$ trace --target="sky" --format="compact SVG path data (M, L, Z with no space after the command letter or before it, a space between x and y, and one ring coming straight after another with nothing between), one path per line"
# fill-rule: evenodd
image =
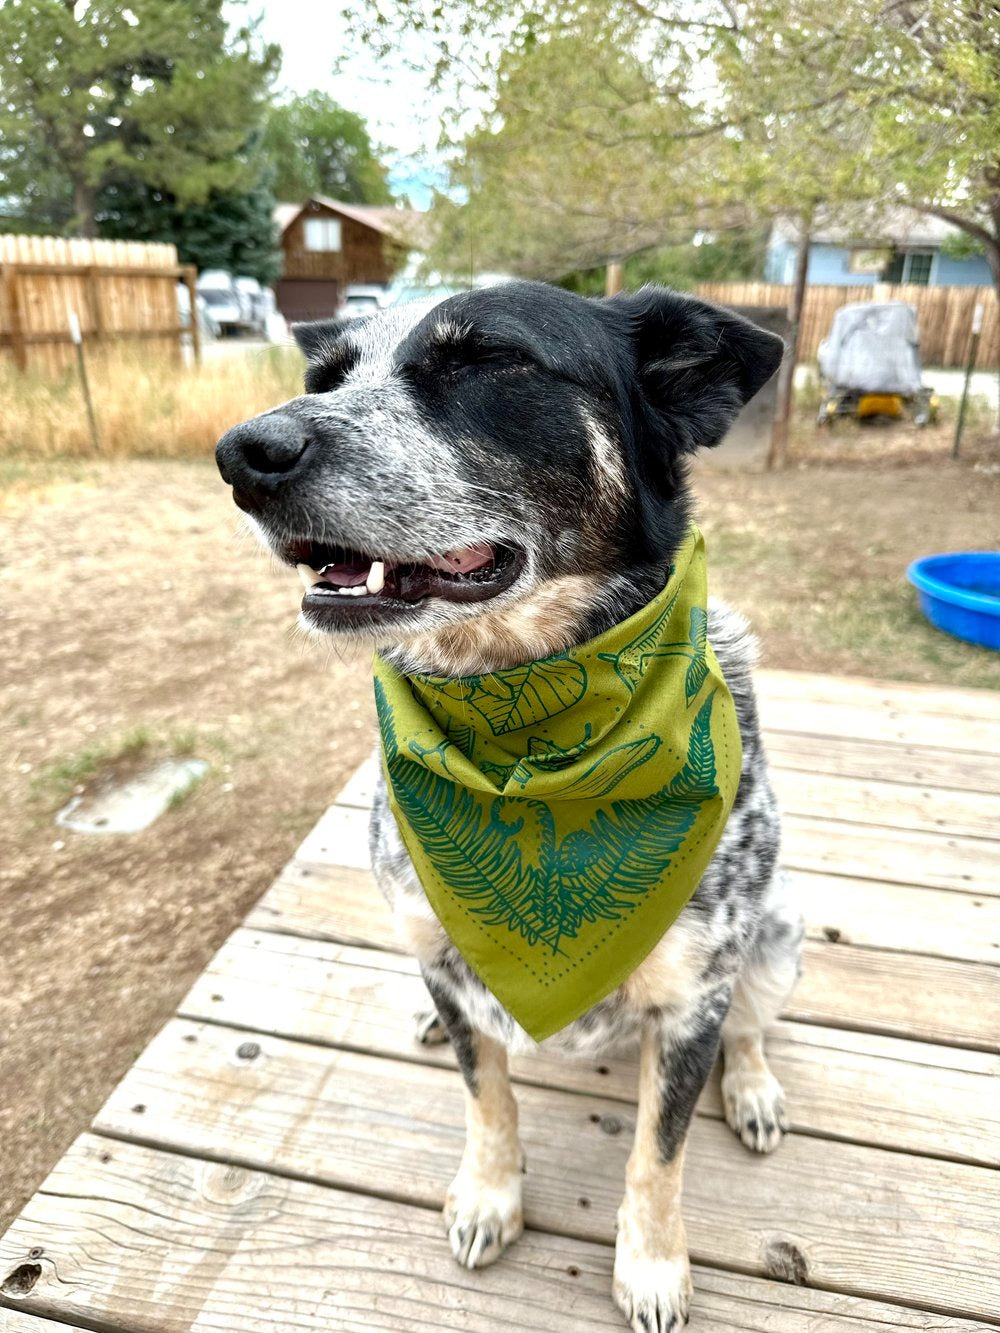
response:
M434 184L441 188L446 180L438 147L440 99L429 92L426 78L406 67L405 56L416 54L418 48L403 46L402 57L380 67L363 51L352 56L341 72L333 73L334 60L350 47L342 7L333 0L321 5L312 0L251 0L250 12L262 12L261 36L282 46L284 54L278 89L301 94L315 87L331 94L339 103L365 117L374 142L388 150L381 157L390 168L390 184L397 193L408 195L414 207L427 208Z

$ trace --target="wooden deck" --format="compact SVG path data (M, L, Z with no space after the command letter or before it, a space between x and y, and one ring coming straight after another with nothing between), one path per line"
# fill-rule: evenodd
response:
M413 962L401 954L366 865L367 774L362 769L207 971L0 1242L0 1329L7 1333L64 1333L64 1329L290 1333L308 1330L622 1330L610 1296L614 1225L634 1118L635 1070L630 1061L568 1062L539 1054L515 1063L528 1166L525 1235L495 1267L470 1275L451 1261L437 1209L462 1151L462 1093L450 1050L415 1047L411 1014L427 1005ZM685 1211L697 1285L691 1328L702 1333L860 1333L864 1330L979 1330L1000 1325L1000 696L782 673L761 673L762 710L786 820L785 860L803 896L808 925L804 977L771 1041L773 1064L789 1095L793 1132L772 1158L752 1157L722 1122L717 1076L704 1095L690 1136Z

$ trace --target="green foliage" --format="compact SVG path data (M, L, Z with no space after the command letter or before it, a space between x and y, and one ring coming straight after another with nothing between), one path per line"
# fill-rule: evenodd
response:
M110 186L100 196L99 228L102 236L175 243L180 261L197 265L198 269L221 268L240 275L254 276L263 284L270 284L279 275L281 263L277 229L273 221L274 195L265 179L243 193L212 194L204 203L183 205L176 197L131 181Z
M984 246L1000 288L1000 43L996 7L967 0L926 0L918 7L875 0L764 0L643 3L633 0L597 7L588 0L486 0L429 8L416 0L361 0L354 6L354 28L379 51L398 46L402 33L415 32L435 52L429 68L435 83L453 93L454 184L464 203L441 206L441 246L465 260L549 278L688 240L696 232L766 221L777 212L841 223L853 213L877 226L877 213L904 204L947 218ZM456 131L471 88L490 108L472 134Z
M378 159L363 118L341 106L328 95L318 90L271 107L264 125L262 148L274 171L274 192L281 201L300 202L317 192L347 203L379 205L392 203L392 195L387 182L387 171Z
M95 234L99 192L120 182L170 195L180 207L204 205L214 197L239 194L257 186L259 166L245 150L254 126L260 121L270 82L279 64L278 48L260 44L251 26L229 34L221 0L132 0L125 9L113 0L91 0L85 5L53 0L21 0L0 6L0 195L4 210L36 226Z
M623 264L624 288L634 290L647 283L653 283L684 291L704 282L752 280L758 277L762 267L767 234L761 228L739 228L695 243L657 248L629 257ZM563 275L558 282L563 286L584 296L601 296L605 291L606 269L600 267Z

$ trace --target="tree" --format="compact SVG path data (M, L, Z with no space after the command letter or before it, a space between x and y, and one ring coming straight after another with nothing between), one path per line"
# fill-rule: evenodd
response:
M323 194L347 203L378 205L392 203L392 194L387 183L387 172L375 153L365 121L361 116L344 108L328 95L318 90L312 90L304 95L271 107L264 125L262 150L271 163L275 174L274 189L279 199L297 203L314 194Z
M263 285L271 284L280 273L281 255L273 216L275 201L267 172L257 184L240 193L212 194L204 203L182 206L175 197L132 183L107 187L100 197L99 229L102 236L165 242L175 243L181 263L192 263L200 269L221 268L236 274L256 277Z
M114 182L133 181L151 191L165 191L182 207L204 204L214 195L239 193L256 186L260 168L245 153L248 136L261 118L268 89L279 62L279 48L260 44L252 27L242 27L229 38L221 0L132 0L125 8L115 0L10 0L0 8L0 187L7 211L69 227L85 237L96 234L99 193Z
M402 30L418 34L435 49L434 77L453 88L458 107L472 88L490 107L482 126L468 137L454 175L468 202L446 210L441 239L506 255L520 271L550 268L562 253L571 264L603 249L609 260L642 248L644 238L658 231L660 243L686 224L688 234L783 212L797 215L804 261L811 220L820 208L827 218L864 214L869 229L878 212L905 204L951 221L984 247L1000 300L1000 7L977 0L844 0L705 0L694 5L623 0L598 8L587 0L479 1L429 9L417 0L371 0L355 12L356 29L377 46L398 45Z

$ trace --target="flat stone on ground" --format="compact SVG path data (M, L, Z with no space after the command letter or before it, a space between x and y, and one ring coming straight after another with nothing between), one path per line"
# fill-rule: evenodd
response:
M143 772L123 782L100 786L70 801L56 816L56 824L77 832L93 834L137 832L151 825L169 806L172 800L185 793L203 777L209 767L206 761L193 758L160 760Z

